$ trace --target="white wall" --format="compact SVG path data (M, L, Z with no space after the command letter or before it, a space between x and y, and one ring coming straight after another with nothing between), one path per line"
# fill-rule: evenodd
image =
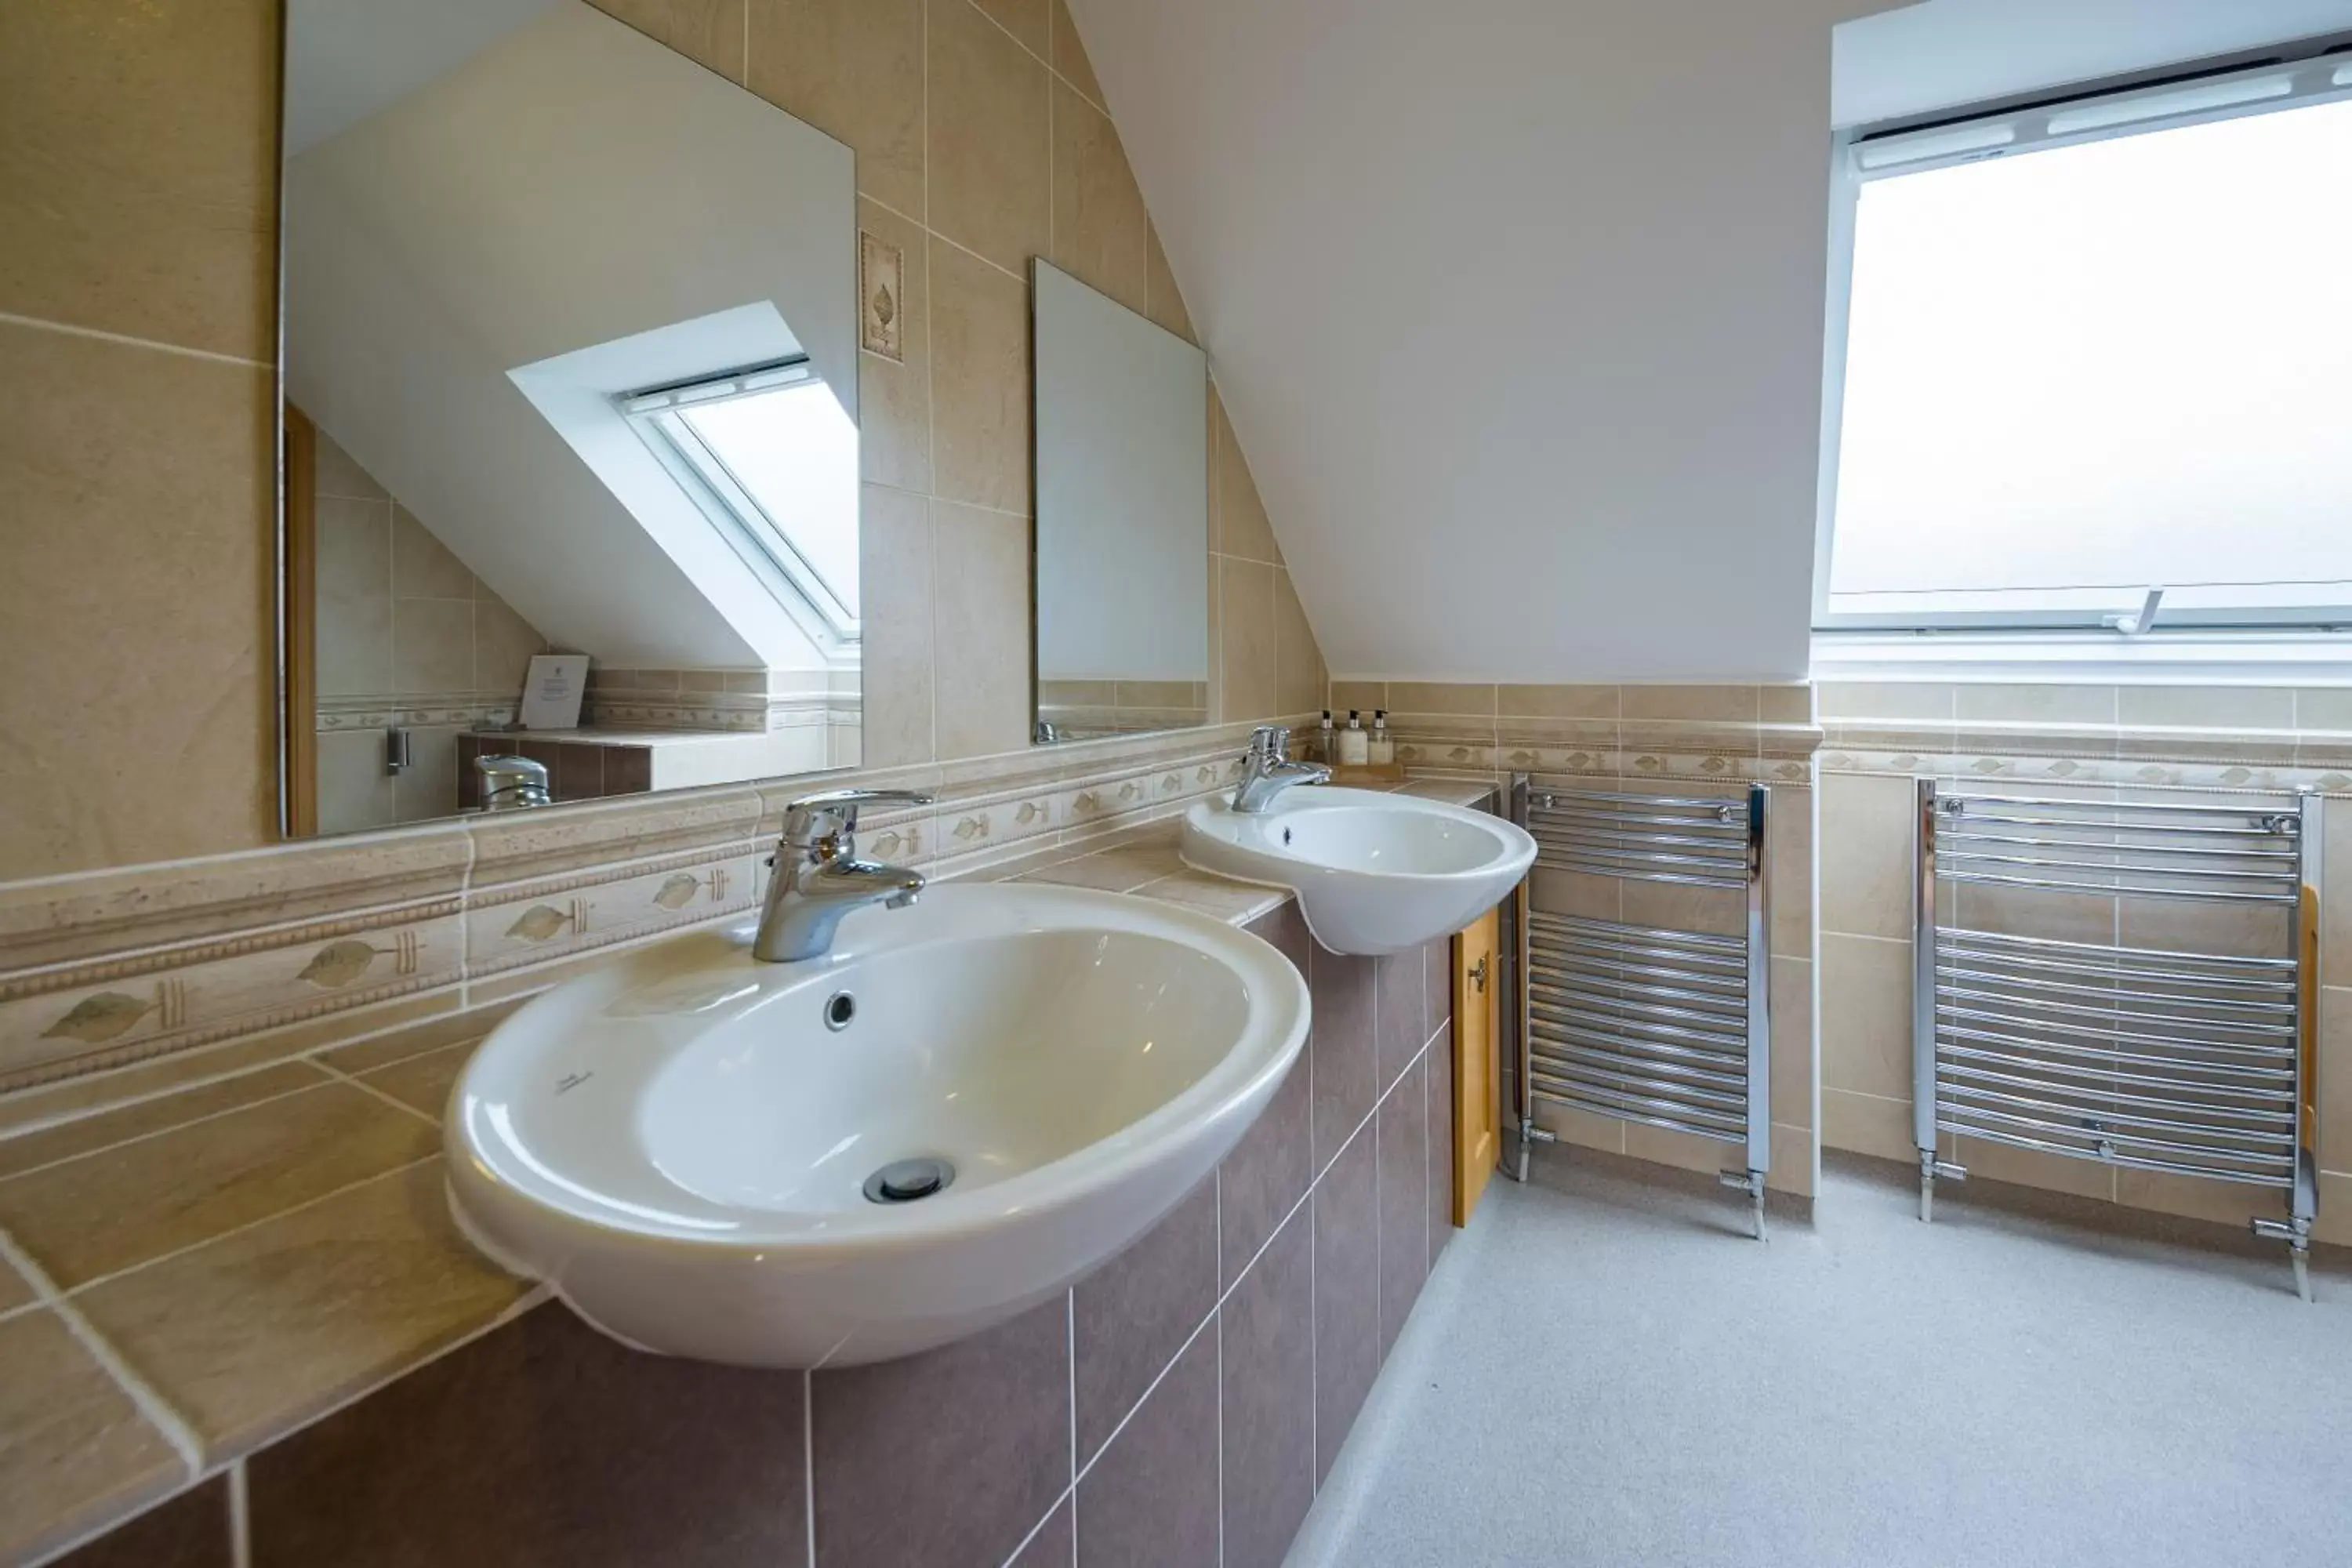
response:
M855 161L846 148L583 5L567 6L499 41L419 93L317 145L289 167L289 394L403 499L463 561L551 638L620 666L817 668L819 651L709 528L649 532L534 410L508 373L596 345L767 300L856 415Z
M1037 513L1035 526L1037 679L1204 681L1209 678L1207 387L1205 359L1197 348L1058 269L1039 261L1034 288Z
M1864 0L1071 0L1329 667L1349 676L1543 682L1796 678L1806 668L1822 358L1832 24L1877 7Z

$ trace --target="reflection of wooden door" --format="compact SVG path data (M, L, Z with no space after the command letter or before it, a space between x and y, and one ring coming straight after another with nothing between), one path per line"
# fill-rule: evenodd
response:
M1500 1133L1496 1071L1496 994L1500 983L1498 913L1491 910L1454 938L1454 1225L1465 1226L1498 1160Z
M315 615L315 427L309 417L289 402L284 406L284 526L281 595L284 712L281 719L286 773L281 824L287 837L308 837L318 833L316 743Z

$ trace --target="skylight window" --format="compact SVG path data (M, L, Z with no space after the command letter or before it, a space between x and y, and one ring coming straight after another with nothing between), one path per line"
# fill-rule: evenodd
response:
M835 639L853 643L859 637L858 482L856 430L835 396L804 359L653 390L620 400L623 407L679 479L787 607L814 614Z
M2150 92L1858 143L1842 409L1836 415L1828 562L1817 596L1817 623L1826 627L2168 627L2352 624L2352 103L2324 65L2314 70Z

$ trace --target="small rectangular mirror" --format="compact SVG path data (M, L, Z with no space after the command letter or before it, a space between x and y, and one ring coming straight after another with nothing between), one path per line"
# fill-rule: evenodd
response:
M579 0L289 0L284 188L286 509L284 516L285 825L290 836L373 828L455 814L852 767L860 752L858 265L854 156L848 148ZM556 718L518 729L534 655L586 656L584 683L566 666Z
M1211 559L1208 531L1208 369L1202 351L1043 260L1033 261L1037 494L1035 532L1036 739L1042 742L1200 726L1209 721Z

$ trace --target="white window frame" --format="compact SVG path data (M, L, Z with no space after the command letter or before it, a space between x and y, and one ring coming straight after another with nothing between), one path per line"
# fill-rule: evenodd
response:
M822 391L823 382L805 355L662 385L614 397L614 404L661 464L762 584L809 636L830 653L855 653L863 635L860 616L839 598L793 543L787 531L765 512L722 459L680 415L683 409L806 384L811 395Z
M2293 608L2165 610L2159 595L2126 616L2051 610L1832 613L1830 604L1857 210L1861 188L1874 179L2352 98L2352 59L2342 38L2322 38L2282 48L2259 64L2178 67L2137 81L1842 132L1833 138L1821 458L1812 615L1818 665L1844 654L1879 665L1904 642L1919 639L1895 662L2012 659L2042 666L2095 662L2122 656L2121 641L2156 639L2168 646L2163 660L2181 664L2276 659L2291 647L2352 633L2352 601ZM2129 663L2158 650L2134 647ZM2331 648L2316 656L2334 660L2343 654Z

